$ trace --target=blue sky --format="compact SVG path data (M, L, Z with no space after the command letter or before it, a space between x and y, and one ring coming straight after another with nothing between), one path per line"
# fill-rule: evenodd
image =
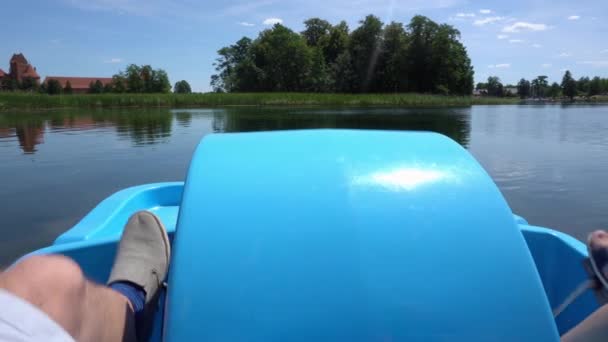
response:
M344 19L353 29L366 14L375 14L386 22L393 20L407 23L414 14L422 14L438 22L446 22L459 29L474 66L476 83L492 75L498 75L504 83L514 83L522 77L530 79L538 75L548 75L551 81L560 81L564 69L570 69L576 78L584 75L608 77L608 0L551 1L529 0L472 1L460 0L317 0L297 1L275 0L200 1L194 0L163 1L157 0L22 0L4 2L0 6L2 21L0 32L0 68L8 71L8 61L13 52L23 52L43 77L48 75L67 76L110 76L130 63L147 64L167 70L172 83L185 78L196 91L210 91L209 78L214 72L212 64L219 48L232 43L243 36L255 37L259 31L277 21L300 32L303 20L312 17L320 17L334 23Z

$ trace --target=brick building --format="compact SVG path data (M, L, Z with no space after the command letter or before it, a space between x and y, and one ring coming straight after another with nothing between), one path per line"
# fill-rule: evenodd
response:
M30 64L22 53L14 54L10 60L8 73L0 68L0 89L16 89L22 85L26 85L25 89L29 89L33 84L40 85L40 77L35 67ZM112 78L102 77L76 77L54 76L47 76L44 81L45 84L49 79L54 79L60 82L62 88L64 88L69 80L73 93L85 93L89 91L90 84L99 80L105 86L112 82ZM28 82L31 83L27 86Z
M4 70L0 69L0 84L5 84L5 80L12 80L18 82L20 85L24 82L29 81L36 84L40 84L40 77L37 72L36 68L31 65L27 60L22 53L14 54L13 55L10 60L9 65L9 71L7 74Z
M64 90L68 81L70 84L73 94L86 93L89 91L90 85L98 80L105 86L112 83L112 78L96 77L75 77L53 76L47 76L44 81L45 85L49 80L57 80L60 84Z

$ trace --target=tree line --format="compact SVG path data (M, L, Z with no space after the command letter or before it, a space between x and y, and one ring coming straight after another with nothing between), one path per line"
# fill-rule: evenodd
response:
M562 78L561 83L555 82L549 84L548 77L544 75L538 76L530 81L523 77L515 86L511 85L503 86L498 76L489 76L487 82L481 82L476 85L476 89L490 96L518 96L523 99L530 98L555 98L566 97L572 100L578 96L589 97L608 93L608 78L603 78L596 76L592 78L586 77L580 77L577 81L572 75L570 71L566 70ZM516 92L509 91L516 88Z
M163 69L155 69L148 65L142 65L130 64L123 70L112 76L112 82L104 84L99 80L91 81L87 92L92 94L111 93L167 93L171 91L171 87L168 75ZM57 79L50 79L43 83L39 84L31 79L24 79L21 83L13 79L5 78L2 85L4 90L15 91L20 90L24 91L45 93L50 95L63 94L73 94L73 89L71 84L68 80L63 87ZM176 93L191 93L191 88L187 81L183 80L176 82L173 91Z
M407 26L395 21L386 25L375 16L369 15L359 22L359 26L351 31L344 20L335 26L320 18L312 18L304 21L305 30L298 33L280 24L275 24L272 28L264 30L253 40L245 36L234 44L217 50L219 56L214 64L217 73L211 77L211 85L215 92L270 92L274 91L297 92L341 92L345 93L380 92L411 92L468 95L473 91L473 69L465 47L460 41L460 32L449 25L436 23L425 16L414 16Z

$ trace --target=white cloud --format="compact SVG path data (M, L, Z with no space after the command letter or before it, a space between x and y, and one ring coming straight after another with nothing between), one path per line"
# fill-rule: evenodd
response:
M576 64L580 64L589 65L595 67L608 67L608 60L596 60L592 61L581 61Z
M479 13L484 14L488 14L492 13L492 10L488 9L481 9L480 8Z
M499 63L501 64L489 65L488 64L488 68L508 68L512 65L509 63Z
M557 56L560 57L570 57L572 54L568 52L562 52Z
M553 65L550 63L544 63L540 65L542 66L540 67L545 68L549 68Z
M477 26L481 26L495 22L505 19L504 18L499 16L495 16L493 17L488 17L481 19L475 20L473 24Z
M601 54L605 54L608 53L608 49L605 49L600 51Z
M464 13L460 12L462 13L458 13L457 12L456 17L462 17L460 18L467 17L475 17L475 13Z
M121 58L112 58L108 60L103 61L105 62L103 63L108 63L113 64L122 63L123 61L123 59Z
M509 43L523 43L524 41L525 40L517 39L511 39L510 38Z
M507 26L505 26L502 30L502 32L512 32L514 33L524 31L543 31L549 28L548 27L548 26L544 24L540 24L524 22L515 22L514 24Z
M497 38L501 40L503 39L507 39L509 36L504 34L501 34L497 35Z
M531 45L533 48L541 48L542 46L541 44L535 43Z
M576 15L572 15L566 18L569 20L576 20L580 19L580 16Z
M282 24L283 22L283 20L279 18L268 18L263 21L264 26L265 25L269 25Z
M242 26L249 27L255 26L255 24L247 22L239 22L238 24Z

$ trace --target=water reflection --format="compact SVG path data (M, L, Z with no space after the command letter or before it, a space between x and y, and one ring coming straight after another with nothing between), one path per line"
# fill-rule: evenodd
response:
M468 146L470 131L470 108L450 109L415 109L373 108L341 109L295 108L288 109L280 108L253 108L232 108L215 112L213 126L214 132L236 132L276 130L324 128L378 129L383 130L422 130L439 132L450 137L464 146Z
M167 142L171 134L173 114L170 111L162 109L155 110L125 111L114 112L98 111L92 115L92 119L98 124L108 124L116 127L117 135L121 138L130 139L134 145L146 145Z
M179 111L174 111L174 114L177 122L180 126L185 127L189 127L191 123L192 119L192 113L189 111L181 111L177 110Z
M165 142L171 133L173 115L169 110L163 109L151 110L124 110L120 111L100 110L88 112L62 111L55 111L36 113L0 113L0 139L8 139L16 137L24 154L34 154L37 150L37 145L44 143L44 134L56 132L69 132L76 134L75 132L111 127L115 129L117 137L130 140L135 146ZM189 121L178 116L178 122Z
M14 115L4 115L0 114L0 139L8 139L16 137L24 153L29 154L36 152L36 145L43 143L44 127L45 121L39 117L27 115L21 117Z
M154 182L184 180L193 150L204 135L211 133L289 129L322 128L387 129L396 130L429 130L445 134L468 148L496 182L513 210L534 224L556 228L583 239L591 228L608 228L606 213L608 203L608 106L556 106L478 106L456 109L330 108L237 107L204 109L178 109L64 110L13 113L0 111L0 199L4 200L0 209L4 227L0 244L0 266L5 265L24 253L51 243L55 237L73 225L102 200L118 190L135 185ZM401 192L441 180L454 181L449 175L441 175L433 172L402 169L398 164L395 169L357 179L362 185L375 184Z
M133 109L127 110L53 111L33 113L0 113L0 139L8 139L16 137L23 153L30 154L37 152L37 146L44 143L44 135L55 132L74 132L101 129L114 129L117 137L131 141L134 146L150 145L169 142L172 132L173 120L178 127L187 128L192 125L192 121L204 117L212 117L212 131L217 132L239 132L273 130L327 128L378 129L403 130L425 130L438 132L447 135L465 147L469 144L470 126L470 109L407 109L373 108L343 109L265 107L239 107L235 108L204 110Z

